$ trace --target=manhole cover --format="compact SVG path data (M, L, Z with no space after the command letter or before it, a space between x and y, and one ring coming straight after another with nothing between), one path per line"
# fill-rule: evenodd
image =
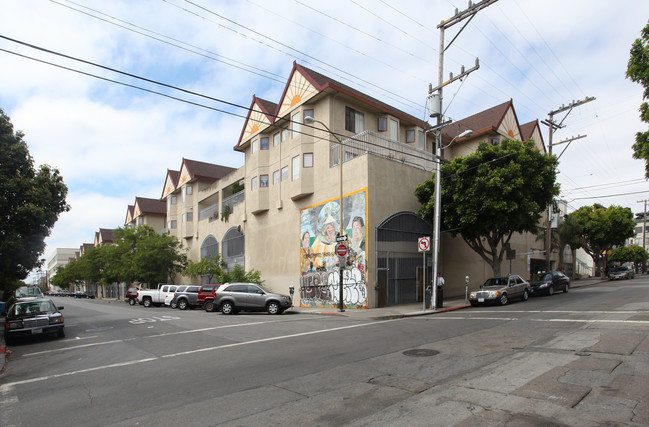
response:
M402 353L407 356L420 357L425 357L434 356L440 353L439 352L439 351L428 349L415 349L411 350L407 350Z

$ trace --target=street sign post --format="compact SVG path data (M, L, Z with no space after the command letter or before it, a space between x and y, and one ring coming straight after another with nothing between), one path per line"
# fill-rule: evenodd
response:
M342 243L340 243L335 246L336 254L340 257L346 257L348 254L348 250L346 245Z
M426 310L426 283L427 285L426 276L426 252L430 250L430 237L420 237L418 240L418 251L422 253L423 257L423 265L422 290L423 310Z

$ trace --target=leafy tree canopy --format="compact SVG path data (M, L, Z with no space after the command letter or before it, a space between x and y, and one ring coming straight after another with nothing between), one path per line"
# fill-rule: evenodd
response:
M627 66L626 77L634 82L638 83L644 88L643 95L643 102L639 108L641 121L649 124L649 103L645 100L649 99L649 23L641 30L641 37L635 40L630 51L630 57ZM645 177L649 179L649 131L636 133L636 139L633 148L634 152L633 157L637 159L645 159Z
M606 208L598 204L591 206L584 206L567 216L573 219L581 226L581 235L582 247L592 258L596 265L601 264L600 257L604 252L609 251L615 246L622 246L626 239L634 235L635 223L632 211L628 208L624 208L619 206L611 206Z
M198 262L189 261L184 273L186 275L193 278L201 276L206 276L207 280L207 283L227 283L223 279L227 265L218 255L214 256L207 256L203 258Z
M505 139L498 147L482 142L476 151L468 156L454 158L448 163L443 164L441 169L442 183L442 230L448 230L455 236L459 233L464 241L492 267L494 275L500 275L500 267L506 247L513 233L536 232L541 215L559 192L556 180L557 157L548 157L535 148L533 141L523 142ZM434 223L434 177L417 187L415 193L422 206L418 215Z
M638 265L646 263L647 259L649 259L649 254L643 247L637 246L623 246L613 249L608 255L608 261L624 263L628 262L632 262Z
M244 268L238 264L236 264L231 271L224 274L223 279L223 283L234 282L249 282L258 284L262 286L264 281L261 278L261 273L257 270L254 269L246 272Z
M8 116L0 109L0 289L5 289L16 281L26 278L30 271L43 263L39 258L45 249L44 240L50 233L60 214L70 209L66 202L67 188L58 170L44 164L36 170L26 143L23 139L23 133L19 131L15 132Z

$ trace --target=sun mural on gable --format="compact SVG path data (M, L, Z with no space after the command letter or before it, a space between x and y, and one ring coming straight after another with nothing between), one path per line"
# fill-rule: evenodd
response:
M254 104L251 111L245 127L244 134L242 140L244 141L248 139L260 131L264 126L270 125L270 121L257 104Z
M510 108L505 115L500 125L498 130L509 138L512 139L520 140L521 138L519 127L516 117L512 109Z
M167 182L166 180L163 196L164 197L171 193L175 190L175 187L172 181L171 177L167 177Z
M291 109L297 105L307 100L319 92L317 90L300 72L295 72L291 81L286 91L286 95L282 101L280 110L277 116L281 116L285 114Z

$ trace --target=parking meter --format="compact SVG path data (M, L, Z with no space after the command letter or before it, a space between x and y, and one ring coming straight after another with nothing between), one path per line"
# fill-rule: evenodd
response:
M289 291L291 298L293 298L294 292L294 286L289 286Z
M468 302L469 288L469 278L468 274L465 278L465 302Z

